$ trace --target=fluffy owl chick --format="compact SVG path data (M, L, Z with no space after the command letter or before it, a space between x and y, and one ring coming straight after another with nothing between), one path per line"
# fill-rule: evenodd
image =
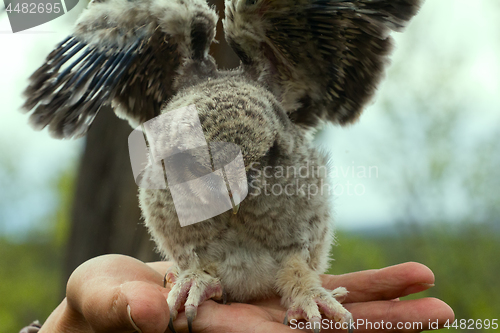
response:
M320 322L322 312L333 318L349 322L351 316L334 297L346 296L344 288L333 292L322 289L319 276L326 268L331 239L328 197L310 189L325 189L325 158L312 148L305 132L293 124L273 95L238 72L223 73L179 93L166 105L165 112L189 105L196 105L207 142L227 142L237 144L242 151L250 193L242 203L236 215L230 211L196 224L181 228L170 191L140 189L140 200L147 226L163 254L177 263L177 272L171 274L174 284L168 300L173 319L181 305L185 305L188 321L195 316L197 307L207 298L221 298L223 290L229 300L243 302L268 297L277 294L282 297L284 306L288 308L288 319L305 318L313 322ZM149 168L144 177L145 187L155 187L157 171ZM165 131L159 142L172 142L169 131ZM193 189L199 196L203 196L199 189Z
M400 30L417 11L420 0L365 0L353 1L331 0L226 0L225 36L243 63L236 71L218 71L208 49L214 38L217 15L203 0L139 1L105 0L92 3L77 23L74 33L51 53L42 67L32 75L25 106L36 129L48 126L50 132L59 137L75 137L84 135L102 105L112 104L117 114L136 126L161 114L172 114L177 109L195 106L207 145L219 143L230 144L241 151L249 193L238 209L223 213L196 224L180 227L179 206L174 205L172 183L180 179L193 179L213 171L222 155L233 156L234 151L228 150L204 160L201 150L180 150L173 161L165 159L162 164L150 162L141 175L140 203L146 223L161 253L177 264L166 276L173 286L167 300L171 314L170 329L180 309L184 306L190 331L198 308L205 300L225 298L241 302L279 295L286 310L285 323L292 319L306 319L318 333L322 315L347 324L353 317L339 302L348 294L344 287L332 291L322 288L319 276L326 269L332 237L325 158L312 147L311 132L326 121L344 124L354 121L372 96L381 77L391 49L390 30ZM177 135L185 119L178 119L172 123L159 126L152 149L184 144ZM205 189L188 183L184 190L202 201L226 179L234 175L216 177ZM156 187L165 177L164 170L170 162L186 166L178 169L175 175L167 175L169 188ZM187 200L181 208L189 210L196 204ZM232 192L233 202L244 193Z

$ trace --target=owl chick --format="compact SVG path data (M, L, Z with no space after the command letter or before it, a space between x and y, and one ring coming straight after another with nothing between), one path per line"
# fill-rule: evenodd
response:
M111 104L118 116L126 119L135 127L170 111L194 105L207 143L222 142L238 145L243 157L249 194L236 211L228 211L199 223L181 227L170 187L155 189L159 171L151 165L143 172L139 197L146 224L161 253L177 265L166 275L172 287L167 300L170 310L170 327L183 305L190 330L198 308L206 299L226 299L239 302L279 295L286 310L285 324L292 319L306 319L318 333L322 315L347 325L353 317L340 303L347 293L344 287L331 291L323 288L319 276L327 267L332 236L325 157L312 146L312 132L327 121L343 125L355 121L365 105L372 97L384 71L392 45L391 30L400 31L417 12L421 0L226 0L225 34L228 42L241 60L241 67L232 71L219 71L208 50L214 40L217 15L203 0L94 0L80 17L72 35L56 47L30 79L24 109L31 113L30 120L37 130L46 127L54 136L64 138L78 137L85 134L102 105ZM211 166L203 164L194 150L176 156L191 162L185 173L211 170ZM156 140L161 144L175 141L171 127L165 126Z

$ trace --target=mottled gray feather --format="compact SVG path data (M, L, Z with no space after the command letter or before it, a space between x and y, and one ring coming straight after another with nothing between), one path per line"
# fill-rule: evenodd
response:
M400 31L418 10L421 0L263 0L256 1L236 0L226 0L226 17L225 21L226 37L248 71L253 73L257 79L274 91L295 123L310 127L316 126L322 121L330 121L342 124L350 123L358 117L366 103L371 99L387 65L392 43L389 33L392 30Z
M31 114L30 121L35 128L40 129L48 126L51 134L57 137L69 138L83 136L102 106L112 103L118 115L129 120L132 125L136 126L160 114L161 107L176 91L175 80L183 71L183 67L194 61L201 63L215 71L215 66L208 55L208 49L215 35L216 15L203 1L177 2L157 4L147 0L129 2L110 0L99 2L93 2L79 20L72 35L49 54L45 62L30 78L30 84L24 93L27 98L23 108ZM183 9L186 17L179 19L169 12ZM196 71L198 67L190 65L191 71Z

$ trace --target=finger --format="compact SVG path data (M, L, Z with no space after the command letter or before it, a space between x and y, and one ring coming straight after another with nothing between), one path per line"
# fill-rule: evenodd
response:
M350 311L354 318L354 324L358 324L354 327L356 333L369 332L379 333L384 332L395 331L416 332L425 330L442 328L448 319L452 323L454 319L454 312L446 303L434 298L422 298L424 299L400 301L391 300L387 301L379 301L345 304L346 309ZM270 307L265 308L273 321L278 322L282 321L284 316L284 311L279 309L273 300ZM322 321L322 333L329 332L341 332L339 324L332 320L324 318ZM303 321L294 321L290 323L290 328L296 332L304 329L307 333L312 331L307 329L307 322Z
M272 310L275 314L271 313L267 309L243 303L232 303L229 305L218 304L210 299L199 306L196 320L193 323L193 332L215 333L234 332L244 332L267 333L271 332L276 333L286 333L299 332L296 330L291 330L289 327L282 324L283 310ZM178 317L174 322L174 327L177 333L181 333L188 332L187 320L184 312L180 312ZM275 320L278 312L281 312L281 319Z
M380 300L388 300L423 291L432 287L435 280L434 275L430 269L424 265L414 262L410 262L375 270L370 270L335 276L329 275L322 275L322 281L324 287L332 290L340 286L346 287L349 292L345 303L357 302L364 302Z
M106 286L110 287L106 289L95 289L84 294L81 301L82 312L89 325L97 332L129 332L138 331L144 333L163 333L167 328L169 317L169 311L166 299L166 295L163 294L160 286L153 285L149 283L137 281L127 282L117 286L107 285L105 281L96 281L96 283L102 286Z
M167 292L160 286L154 286L141 282L130 282L121 286L122 292L125 296L127 305L130 309L130 316L127 312L129 322L132 321L134 327L139 328L140 332L145 333L162 333L166 331L170 318L169 308L166 300L167 296Z
M451 323L454 319L454 312L448 305L440 300L433 298L423 298L423 299L400 301L383 301L356 303L346 305L347 309L352 312L354 319L354 328L356 332L387 332L391 331L418 332L426 330L442 328L448 319Z
M446 303L434 298L422 298L424 299L401 301L379 301L356 303L350 303L345 305L346 309L352 313L355 325L354 329L356 333L377 333L393 331L414 332L418 332L423 330L438 329L443 327L447 320L453 323L454 317L453 311ZM331 332L341 332L341 329L335 321L324 318L322 321L322 333ZM273 306L267 310L275 322L283 320L284 313ZM294 321L290 323L290 327L295 332L303 330L310 332L307 328L307 322L303 321ZM293 332L284 329L283 332Z
M97 332L114 331L125 331L132 332L138 328L142 333L157 332L164 332L168 324L169 311L166 301L166 290L161 287L162 276L145 264L135 259L124 256L111 255L93 259L80 266L72 275L68 281L67 294L68 306L83 317L86 322Z
M156 284L161 285L163 276L148 265L134 258L122 255L113 254L100 256L87 261L78 267L72 274L69 279L67 288L71 291L80 291L83 284L88 283L94 278L99 277L105 277L112 278L117 282L140 281L147 281Z

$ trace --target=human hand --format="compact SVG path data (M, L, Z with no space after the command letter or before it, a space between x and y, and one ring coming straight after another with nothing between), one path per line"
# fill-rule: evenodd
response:
M163 275L171 264L167 262L145 264L133 258L119 255L109 255L92 259L80 266L72 275L68 282L67 297L46 321L40 332L133 332L139 328L143 333L166 332L170 313L166 301L169 289L163 288ZM373 324L385 323L385 328L391 323L393 330L398 330L397 323L408 323L421 322L422 326L403 331L414 332L429 329L428 324L438 321L440 328L447 320L455 318L450 307L440 300L429 298L416 300L398 301L397 298L429 289L434 282L434 276L427 267L416 263L407 263L380 269L351 273L338 276L322 275L323 286L329 289L344 285L350 292L343 305L353 314L355 323L362 319ZM291 322L289 328L282 323L286 311L280 306L279 297L258 301L249 304L235 303L224 305L208 300L199 307L197 317L193 324L193 332L295 332L306 322ZM178 333L187 332L187 321L184 313L180 313L173 325ZM389 331L389 329L366 329L366 325L359 325L356 332ZM321 332L330 332L334 330L324 329Z
M444 327L447 320L454 321L454 311L443 301L433 298L400 301L399 298L429 289L434 285L434 275L430 269L419 263L410 262L375 270L360 271L337 276L329 275L322 275L323 286L331 291L340 286L344 287L350 292L342 305L353 314L355 328L355 332L386 332L393 331L416 332ZM288 327L282 324L285 314L285 309L280 306L280 299L276 298L254 302L250 304L234 303L229 306L207 301L199 309L196 319L193 323L193 331L214 332L276 332L280 333L303 332L313 332L305 326L305 321L296 322L291 321ZM174 328L179 332L187 332L187 321L182 312L175 323ZM328 329L336 324L323 319L321 332L341 332L337 329ZM413 326L406 329L404 324ZM433 326L429 327L430 322Z
M120 255L106 255L91 259L79 266L72 274L67 284L66 297L60 305L56 308L43 325L39 333L61 333L73 332L77 333L98 332L133 332L137 331L131 316L136 320L142 332L165 332L169 319L169 311L166 299L169 291L163 287L163 275L152 267L166 270L170 264L165 262L149 265L131 257Z

